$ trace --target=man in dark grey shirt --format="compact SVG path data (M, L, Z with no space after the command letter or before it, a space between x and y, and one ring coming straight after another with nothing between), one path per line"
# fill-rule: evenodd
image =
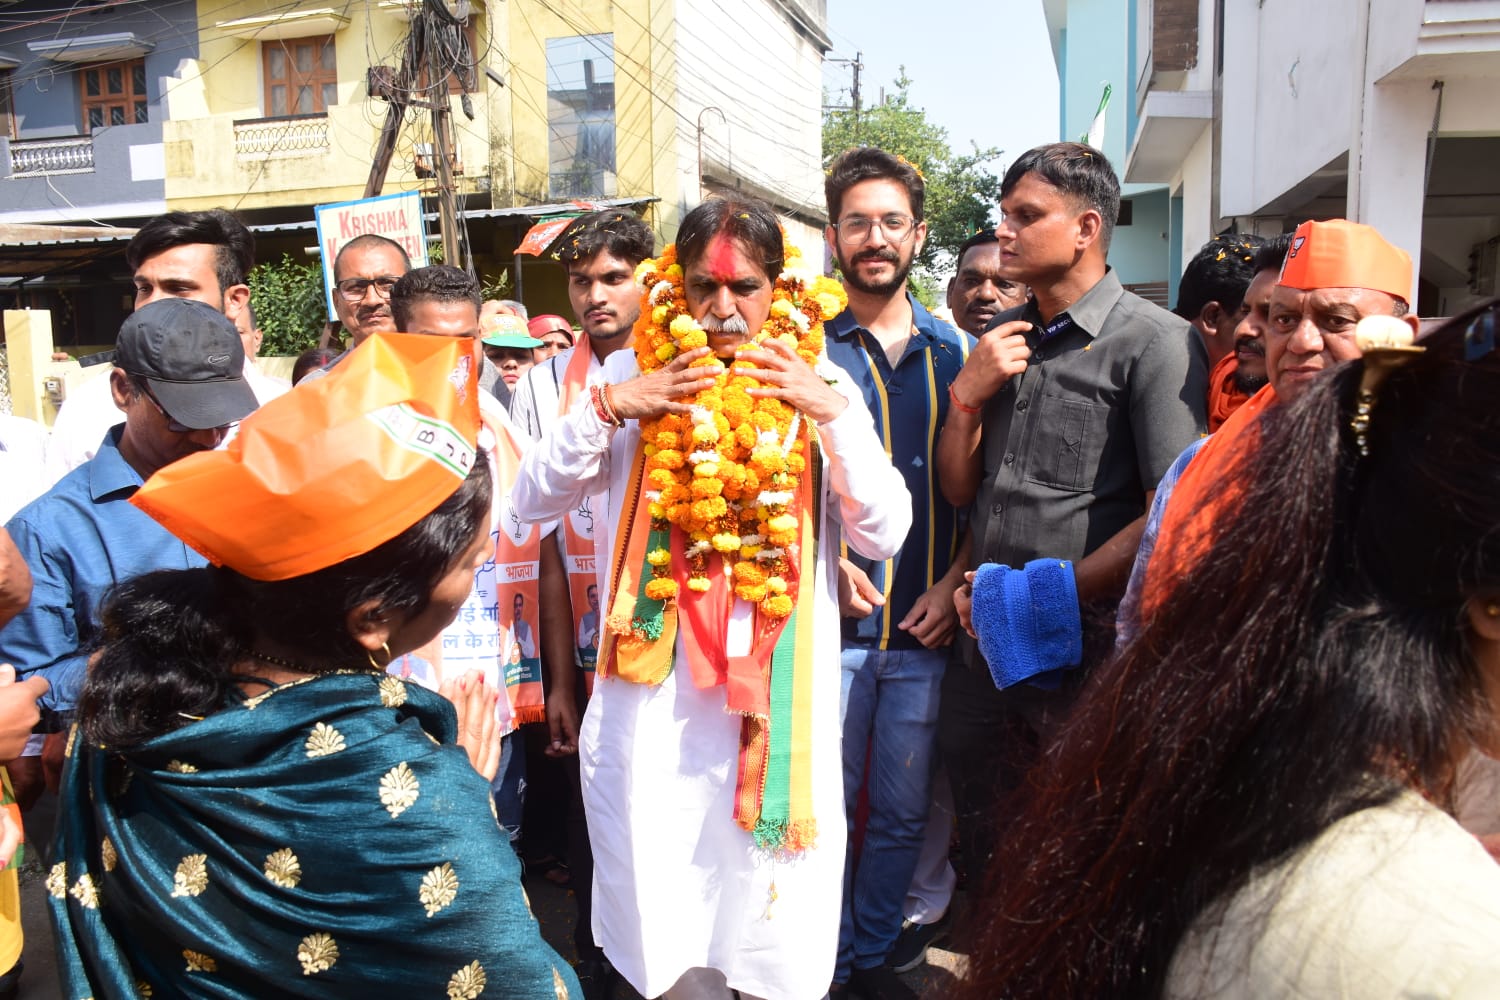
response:
M973 504L974 560L1020 567L1039 558L1071 561L1084 620L1109 614L1121 596L1156 485L1180 450L1204 432L1207 366L1203 345L1185 321L1125 290L1105 259L1119 204L1119 181L1102 153L1078 143L1058 143L1032 149L1013 164L1002 183L1001 273L1031 285L1028 303L996 316L956 380L938 451L939 482L954 505ZM955 646L961 666L946 672L939 728L942 756L952 779L961 838L970 868L977 876L989 860L995 798L1018 785L1053 721L1069 703L1089 665L1088 659L1054 691L1023 684L999 690L972 640Z

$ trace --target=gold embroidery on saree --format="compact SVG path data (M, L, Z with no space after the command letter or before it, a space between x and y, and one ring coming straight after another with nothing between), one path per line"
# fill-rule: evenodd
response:
M459 881L449 862L445 862L424 875L419 890L419 899L426 909L429 918L453 902L459 887Z
M329 970L336 962L339 956L338 948L333 938L325 933L316 933L303 938L298 947L297 957L302 966L304 976Z
M99 893L90 874L86 873L81 875L70 891L70 895L77 899L82 906L88 909L98 909Z
M405 704L407 700L407 692L405 684L399 679L390 675L386 675L379 681L379 691L382 704L388 708L394 708Z
M406 762L402 762L381 777L379 796L381 802L393 818L397 817L417 801L419 793L419 781Z
M299 859L290 848L283 848L274 852L267 857L264 867L264 874L269 881L283 888L295 888L299 883L302 876Z
M347 747L343 736L337 729L323 722L318 722L305 742L306 756L312 758L328 756L341 751Z
M486 984L486 974L479 962L474 961L453 974L448 983L447 994L450 1000L474 1000L484 991Z
M174 887L171 894L174 897L194 897L200 895L207 887L208 879L205 854L192 854L184 857L178 865L173 878Z

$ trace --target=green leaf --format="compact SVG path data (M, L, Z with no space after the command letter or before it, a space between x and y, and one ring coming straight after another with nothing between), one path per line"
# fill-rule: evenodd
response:
M295 356L317 345L328 317L321 266L311 263L300 263L285 253L280 261L262 263L251 271L248 281L255 318L264 335L260 353L269 356Z

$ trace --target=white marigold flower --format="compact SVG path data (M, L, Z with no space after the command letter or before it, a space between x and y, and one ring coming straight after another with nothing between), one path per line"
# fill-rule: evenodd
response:
M650 292L650 302L654 305L659 304L665 301L670 301L674 287L671 281L662 280L657 282L652 288Z
M741 536L741 545L744 547L752 547L762 545L765 540L764 536L758 533L754 533Z
M706 540L699 540L686 547L685 554L688 558L707 554L712 548L711 543Z
M697 425L713 424L713 412L705 407L695 405L691 407L690 414L691 422Z
M771 547L763 549L756 553L755 557L757 561L767 562L776 560L785 555L785 549L780 547Z
M780 439L774 430L762 430L757 437L757 443L763 445L780 445Z
M791 502L793 495L790 491L761 491L756 499L761 506L782 506Z
M648 501L652 503L659 502L661 498L661 492L658 490L645 490L645 496Z
M699 450L691 453L689 457L689 462L695 465L705 463L717 463L720 459L720 455L717 451L711 450Z
M810 327L810 319L799 309L794 309L789 313L788 318L804 333L808 331Z

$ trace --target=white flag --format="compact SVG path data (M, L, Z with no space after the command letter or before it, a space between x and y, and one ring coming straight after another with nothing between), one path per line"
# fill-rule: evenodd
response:
M1112 84L1106 83L1104 87L1096 113L1086 133L1080 137L1080 141L1096 149L1102 150L1104 139L1107 107L1112 93Z

